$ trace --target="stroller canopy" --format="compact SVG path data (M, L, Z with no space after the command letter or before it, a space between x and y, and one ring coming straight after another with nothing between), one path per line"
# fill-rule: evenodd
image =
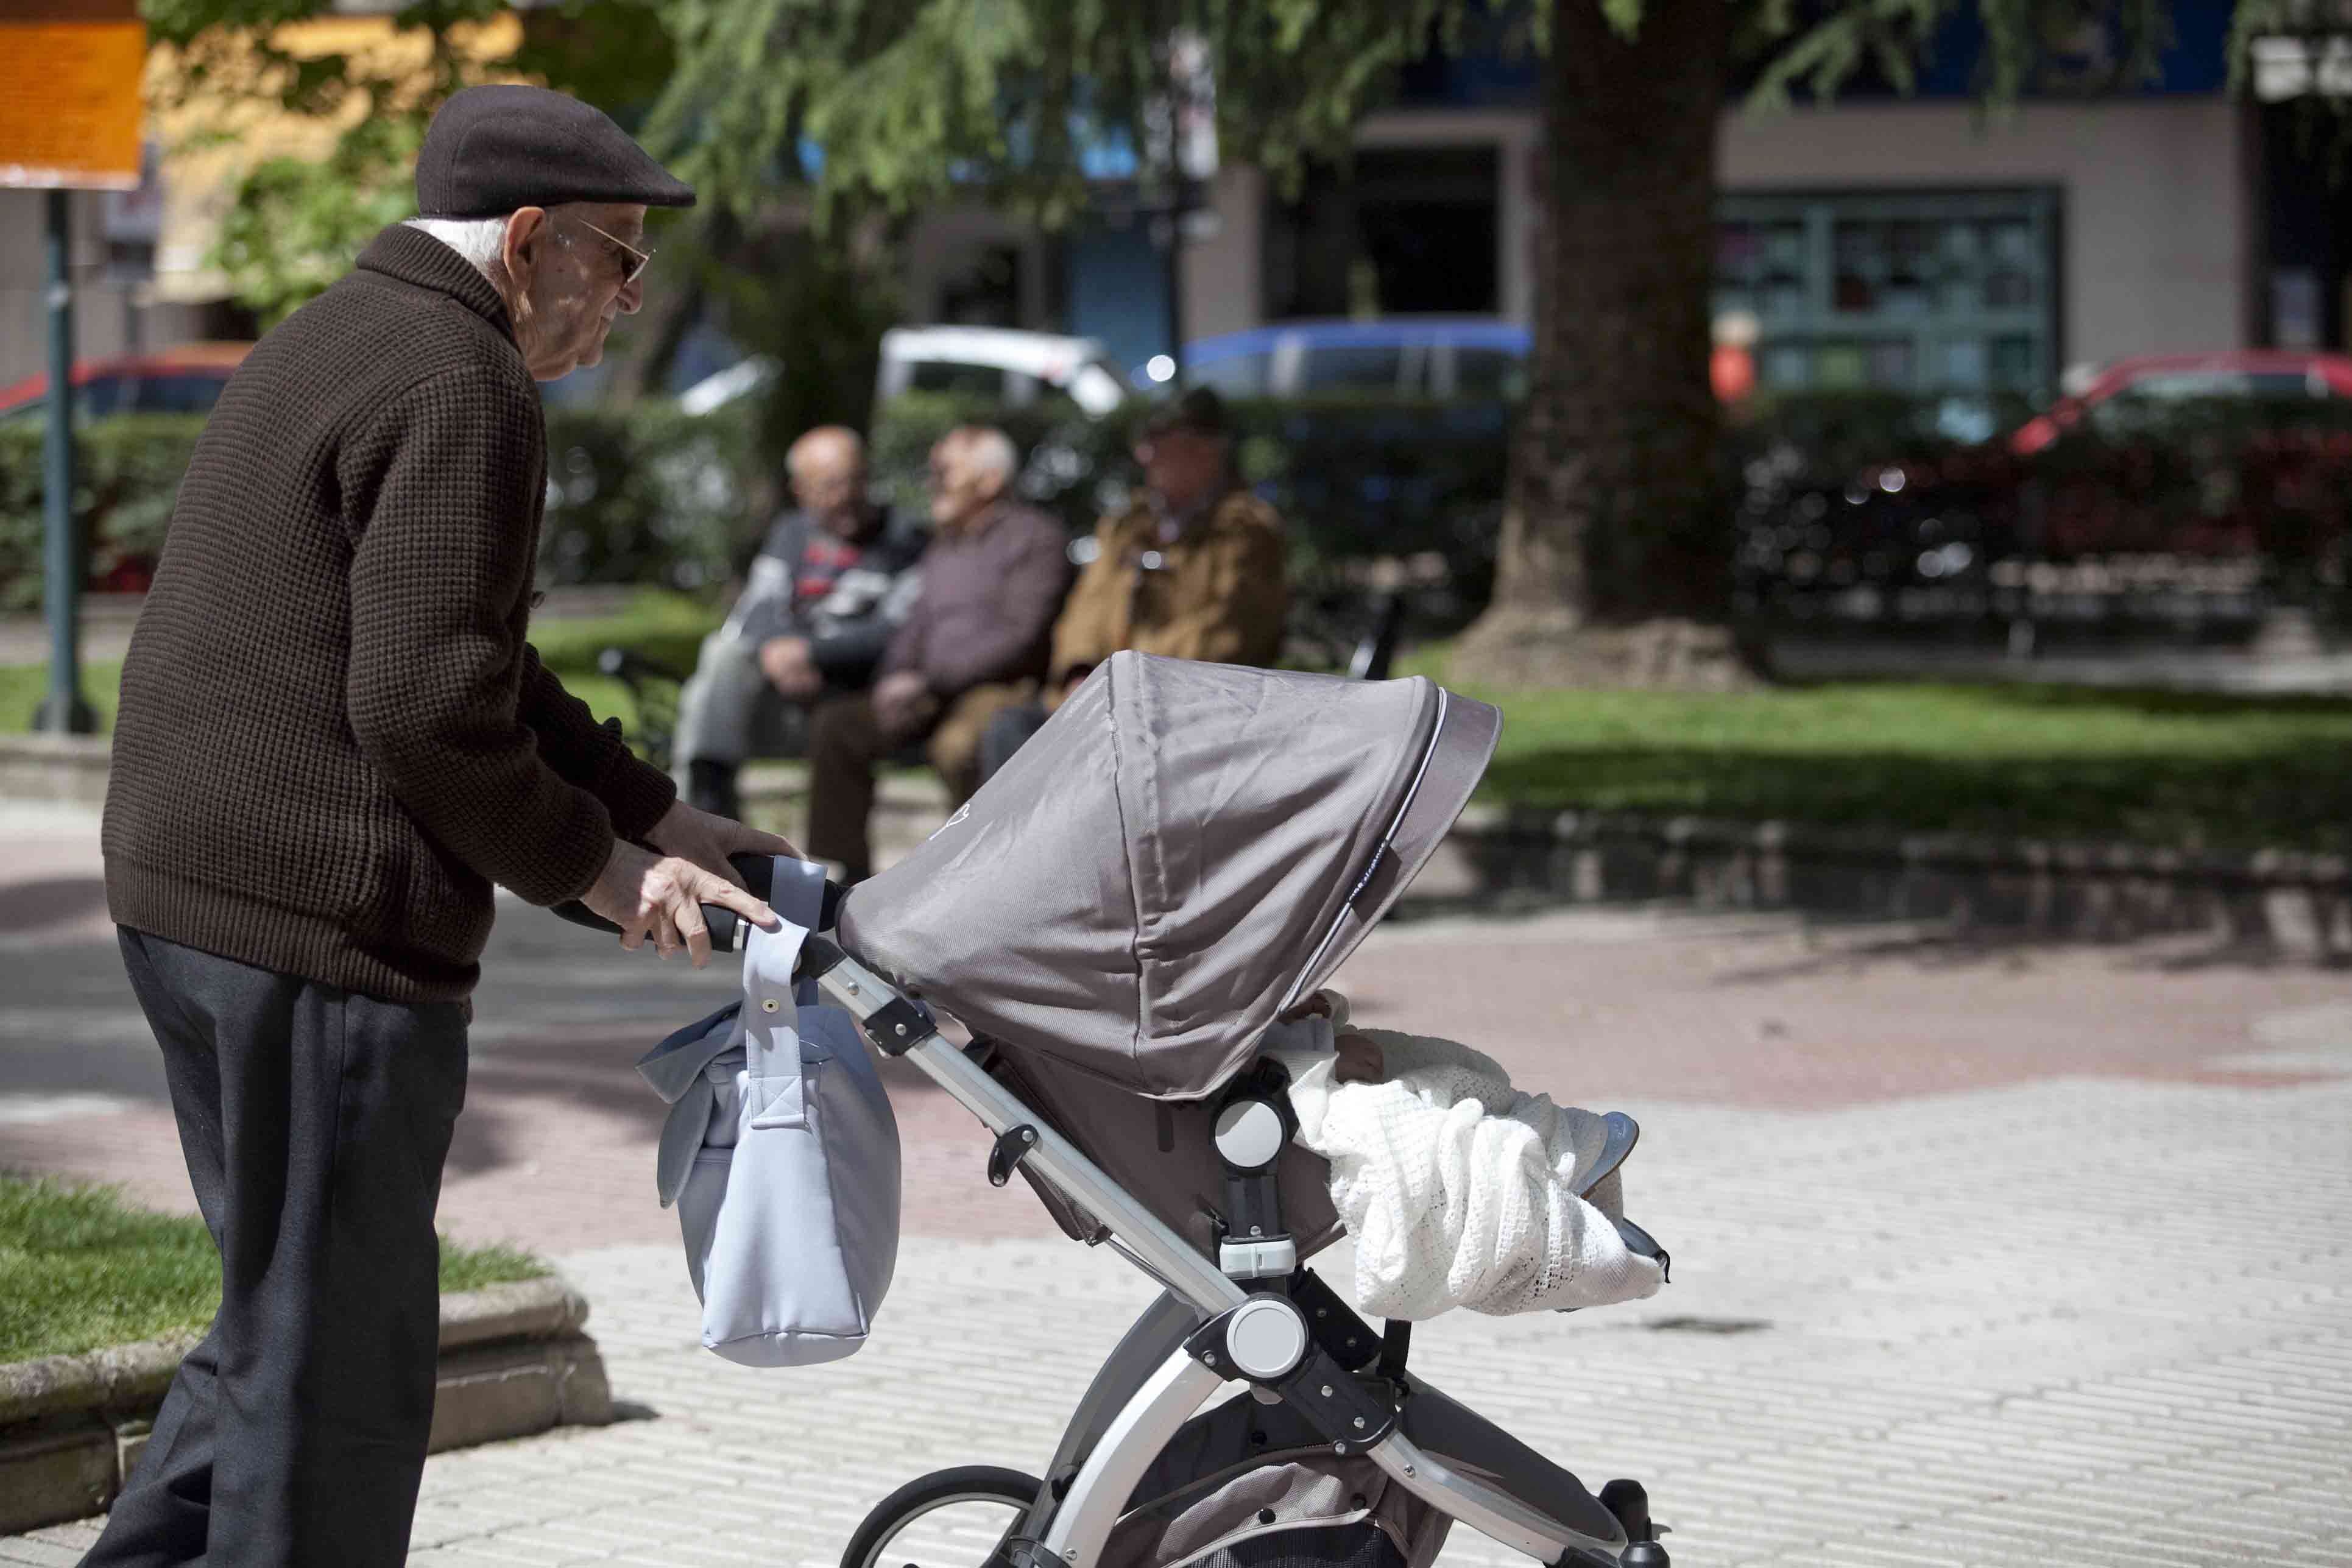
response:
M1100 666L1009 763L919 849L844 900L836 932L847 950L969 1026L1149 1097L1183 1100L1211 1094L1248 1058L1267 1025L1329 976L1416 873L1450 827L1484 771L1500 731L1499 711L1416 678L1372 683L1120 653Z

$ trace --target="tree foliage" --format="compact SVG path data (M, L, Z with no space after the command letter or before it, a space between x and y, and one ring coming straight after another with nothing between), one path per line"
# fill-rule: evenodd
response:
M425 46L424 61L289 49L278 29L331 13L333 0L142 0L152 35L176 48L183 92L262 98L289 111L348 122L334 156L322 163L262 165L241 190L222 259L247 301L277 311L333 269L332 259L393 205L422 124L446 94L490 71L548 80L609 108L648 108L642 133L716 205L748 221L791 190L806 190L821 220L876 210L904 212L950 194L1009 204L1052 223L1083 212L1106 163L1131 159L1147 200L1166 175L1168 45L1180 33L1201 42L1215 85L1218 135L1227 153L1288 179L1310 159L1342 156L1361 117L1392 100L1404 66L1470 41L1509 53L1548 50L1559 0L1493 6L1472 0L572 0L525 12L524 46L503 61L478 59L463 40L505 9L498 0L415 0L391 19ZM1907 91L1954 16L1972 12L1982 25L1978 88L1996 104L2021 97L2052 60L2079 50L2095 63L2069 85L2127 89L2151 79L2170 37L2170 0L1725 0L1755 107L1830 96L1861 72ZM2256 37L2319 33L2333 16L2308 0L2244 0L2234 19L2233 61L2242 68ZM1578 0L1631 39L1659 0Z
M824 213L846 202L902 210L952 191L1014 204L1052 221L1083 209L1098 157L1129 154L1146 186L1166 174L1168 48L1179 32L1201 41L1214 79L1220 140L1276 174L1294 170L1307 155L1341 151L1363 111L1392 92L1401 68L1456 34L1470 6L1454 0L889 0L847 5L822 0L676 0L665 8L677 51L677 70L648 125L648 136L719 203L755 206L781 180L811 182Z
M210 260L227 276L234 297L271 324L339 277L369 236L414 210L411 179L415 155L431 115L452 92L483 79L519 77L552 80L599 102L649 100L668 73L669 55L658 12L640 0L570 0L526 14L518 49L486 50L483 33L509 12L502 0L415 0L383 18L384 31L362 29L366 47L323 47L299 26L336 16L333 0L142 0L152 40L168 49L167 106L198 110L198 143L238 142L257 107L335 128L325 156L271 155L241 172Z
M1830 95L1861 77L1904 92L1965 20L1981 99L2000 106L2049 87L2073 95L2132 89L2154 79L2171 39L2171 0L575 0L530 11L526 50L499 63L468 57L459 37L496 0L416 0L395 20L430 37L426 67L394 80L354 57L300 58L272 42L272 28L323 12L330 0L144 0L158 37L180 44L192 83L216 79L237 59L289 110L354 116L335 157L314 168L266 165L248 180L223 247L247 294L278 310L330 272L310 258L338 253L389 208L415 130L446 93L484 68L537 74L608 106L646 104L640 137L702 192L697 238L719 268L778 263L772 226L779 206L812 213L823 237L872 232L876 221L948 199L996 202L1054 224L1086 211L1108 177L1146 203L1167 198L1177 175L1175 59L1205 63L1223 156L1290 180L1312 159L1344 157L1362 117L1395 98L1405 68L1432 53L1501 47L1544 59L1533 389L1512 458L1496 603L1549 624L1703 610L1724 529L1706 476L1717 447L1717 416L1705 379L1716 118L1737 80L1765 108ZM2339 0L2241 0L2231 53L2241 78L2258 37L2293 33L2333 43ZM871 264L796 288L803 312L861 331ZM833 341L801 347L810 365L847 366L849 355ZM698 300L729 291L716 273L698 281Z

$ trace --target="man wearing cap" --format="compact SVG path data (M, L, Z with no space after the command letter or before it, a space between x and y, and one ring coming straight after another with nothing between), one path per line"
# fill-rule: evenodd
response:
M525 638L545 484L545 438L534 384L597 362L615 315L638 308L645 210L694 199L600 112L544 89L492 86L457 93L436 116L417 160L418 218L377 235L349 274L262 341L228 384L195 450L124 669L103 838L109 900L134 993L158 1039L196 1200L222 1255L222 1306L207 1337L186 1356L89 1565L385 1568L403 1562L431 1421L437 1337L436 1206L443 1162L465 1089L469 1004L499 885L541 906L578 899L624 929L623 945L709 956L701 903L774 921L726 869L730 850L792 853L789 844L689 808L545 669Z
M1055 626L1049 679L1037 700L996 716L982 739L980 776L992 776L1096 665L1122 649L1220 663L1270 667L1279 655L1288 601L1280 518L1241 483L1233 465L1230 424L1216 391L1202 386L1162 406L1144 422L1133 451L1145 482L1137 503L1099 521L1086 562Z

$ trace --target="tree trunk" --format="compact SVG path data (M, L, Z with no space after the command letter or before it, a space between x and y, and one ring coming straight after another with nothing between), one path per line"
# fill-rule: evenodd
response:
M1551 0L1551 42L1544 65L1535 268L1537 296L1529 398L1512 437L1495 602L1460 647L1455 668L1464 678L1516 684L1736 684L1738 677L1721 623L1727 595L1727 512L1716 473L1718 413L1707 376L1717 133L1727 87L1730 0L1646 0L1637 35L1624 38L1604 19L1599 0Z

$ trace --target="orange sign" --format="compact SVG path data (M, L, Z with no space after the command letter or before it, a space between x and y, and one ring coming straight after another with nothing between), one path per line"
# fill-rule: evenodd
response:
M147 49L145 28L127 4L100 0L0 0L0 186L64 187L133 190L140 184L142 119L141 82Z

